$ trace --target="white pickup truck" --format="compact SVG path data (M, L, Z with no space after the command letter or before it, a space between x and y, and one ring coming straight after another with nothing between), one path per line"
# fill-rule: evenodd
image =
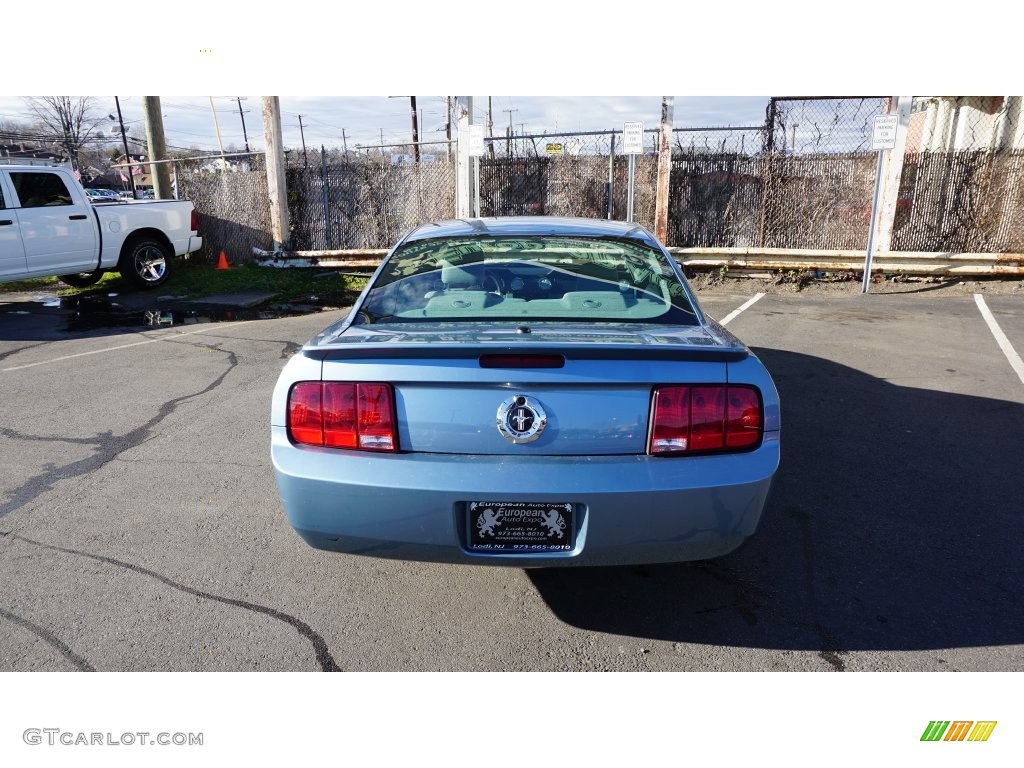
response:
M197 232L197 217L192 204L187 201L170 200L100 204L90 203L82 187L67 168L42 166L0 166L0 283L54 275L72 286L85 286L98 281L106 271L117 271L134 284L145 289L162 285L170 275L172 258L198 250L203 243Z

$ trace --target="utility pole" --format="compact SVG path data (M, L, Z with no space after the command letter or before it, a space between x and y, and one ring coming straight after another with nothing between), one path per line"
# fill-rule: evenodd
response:
M470 127L473 123L473 97L458 97L458 117L456 187L456 218L468 218L479 213L478 186L478 158L469 155L469 139Z
M115 95L115 102L125 155L125 162L128 163L128 175L133 199L137 199L137 194L131 167L131 159L128 146L122 113L119 102L119 98Z
M487 124L488 136L491 140L489 143L489 153L492 160L495 158L495 151L493 139L493 114L492 97L488 95L488 120Z
M239 112L241 120L245 145L245 150L247 153L250 152L250 147L248 141L245 123L244 116L241 103L243 97L236 97L236 101L238 102Z
M300 134L302 143L304 159L304 165L308 170L308 158L304 136L304 131L302 122L302 118L301 113L298 117L300 130Z
M160 102L160 96L145 96L143 104L149 159L153 161L161 161L166 159L167 152L163 126ZM169 168L169 163L156 162L151 166L151 172L154 179L155 199L169 199L172 195Z
M452 122L451 118L452 114L452 104L450 96L446 96L446 135L448 155L449 159L451 158L451 142L452 134L451 130L452 126Z
M416 97L410 95L412 122L412 128L413 150L414 162L420 163L419 136L417 118Z
M285 165L281 132L281 120L279 98L275 96L263 96L262 101L262 113L266 152L266 167L271 219L271 231L275 252L279 252L288 245L289 220Z
M671 138L674 119L674 96L663 96L662 101L660 132L658 150L657 185L655 220L655 236L663 245L667 244L668 217L671 163Z
M507 153L510 158L512 154L511 140L514 135L513 120L512 113L519 111L518 108L502 110L509 113L509 125L507 143Z
M345 129L343 127L342 131L343 145L344 149L344 153L347 158L348 155L347 142L347 138Z
M884 159L880 192L880 199L878 203L878 218L873 245L877 244L877 251L891 251L894 225L900 185L903 171L908 123L910 118L913 99L911 95L890 97L887 113L897 115L898 119L895 145L893 149L883 151Z
M224 157L225 155L221 134L219 130L219 124L212 96L210 96L209 99L212 116L214 121L216 134L220 150L222 162L225 167L221 169L222 171L226 170L226 162Z

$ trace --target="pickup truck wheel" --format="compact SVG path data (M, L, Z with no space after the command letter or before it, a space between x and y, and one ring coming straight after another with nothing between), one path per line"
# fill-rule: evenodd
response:
M60 276L59 279L66 284L75 287L86 287L94 284L100 280L104 273L104 270L98 269L94 271Z
M170 257L164 244L152 238L143 238L130 243L121 260L120 269L122 276L140 288L154 288L166 282L170 275Z

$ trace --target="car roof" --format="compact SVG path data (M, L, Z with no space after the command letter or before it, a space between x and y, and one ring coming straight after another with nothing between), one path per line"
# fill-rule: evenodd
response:
M521 216L447 220L428 223L416 227L401 242L407 242L442 237L473 236L507 236L548 235L627 238L639 240L653 246L658 246L658 242L649 230L635 223L595 219L545 216Z

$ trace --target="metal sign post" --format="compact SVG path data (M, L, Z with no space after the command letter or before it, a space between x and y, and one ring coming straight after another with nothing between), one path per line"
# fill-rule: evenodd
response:
M862 293L869 293L871 273L880 203L884 161L886 152L895 148L896 134L899 119L898 115L883 115L874 118L872 141L872 149L878 152L876 171L875 187L873 196L866 256L862 284Z
M643 153L643 122L625 122L623 133L623 152L628 155L627 217L626 222L633 222L635 179L635 155Z

